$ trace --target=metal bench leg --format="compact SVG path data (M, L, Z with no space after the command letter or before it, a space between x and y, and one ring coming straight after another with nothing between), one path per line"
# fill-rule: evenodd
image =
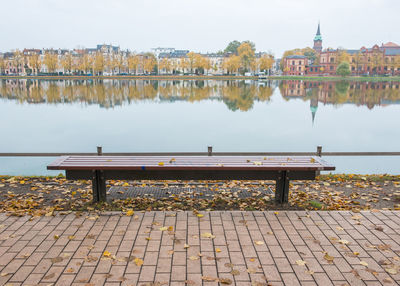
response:
M93 197L93 201L94 203L101 202L105 202L106 200L106 186L104 176L104 172L102 171L96 170L94 171L93 172L92 183Z
M281 171L277 180L276 181L275 200L276 203L279 204L288 203L289 185L289 179L287 173L287 171Z

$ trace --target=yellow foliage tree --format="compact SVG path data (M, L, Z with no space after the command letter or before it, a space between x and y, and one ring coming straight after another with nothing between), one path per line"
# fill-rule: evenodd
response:
M154 57L150 56L147 56L144 60L143 68L145 73L150 74L152 71L153 73L154 67L155 67L157 63Z
M74 60L71 54L69 53L65 55L64 55L61 60L61 66L63 67L64 71L64 72L68 72L70 75L74 66Z
M134 72L134 74L136 74L139 64L139 56L135 55L129 55L127 60L128 64L128 68L129 72L133 70Z
M223 68L226 69L229 74L231 74L235 72L237 73L241 66L241 60L239 56L234 55L227 58L226 57L223 63Z
M22 52L17 49L13 54L13 65L16 67L17 73L21 73L23 70L23 66L24 58Z
M269 71L272 67L275 61L274 62L274 57L271 55L263 55L259 60L259 67L261 71Z
M40 55L36 53L32 53L28 58L28 61L29 65L32 69L33 73L37 75L39 71L41 66L41 62Z
M48 73L53 73L56 71L58 64L58 55L53 52L49 51L45 53L44 60L44 64L46 65Z
M252 47L248 42L243 42L238 48L238 55L240 59L241 63L241 67L245 70L246 70L250 67L250 63L254 60L255 54L255 52Z
M101 75L103 73L105 66L105 60L102 52L97 52L95 55L93 68L95 73L98 75Z

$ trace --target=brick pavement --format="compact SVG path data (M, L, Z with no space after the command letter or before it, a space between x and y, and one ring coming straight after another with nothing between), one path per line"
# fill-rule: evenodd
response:
M199 217L191 212L137 212L131 217L119 213L87 214L77 217L74 213L47 217L13 217L0 214L0 285L206 285L338 285L398 285L400 278L400 212L385 211L353 213L345 211L317 212L294 211L264 212L214 212L202 212L203 217Z

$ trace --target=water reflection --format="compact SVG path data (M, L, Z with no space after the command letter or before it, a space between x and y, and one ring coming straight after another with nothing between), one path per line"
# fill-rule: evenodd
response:
M222 101L227 105L230 110L247 111L251 109L255 101L268 101L273 93L274 87L272 82L260 84L249 84L243 81L168 81L146 80L64 80L57 81L38 80L4 80L0 82L0 97L9 99L13 99L23 103L46 103L50 104L59 103L73 103L78 102L88 104L97 104L103 107L108 108L125 104L129 104L133 102L146 100L164 102L184 101L193 102L211 99Z
M262 82L252 81L228 81L206 80L181 81L133 80L12 80L0 80L0 97L12 100L16 100L21 103L45 103L49 104L70 103L96 104L105 108L110 108L139 101L169 102L180 101L195 102L205 100L215 100L224 102L231 111L250 111L256 101L265 102L269 101L276 87L279 87L280 93L284 99L289 100L299 98L310 102L311 111L314 117L319 103L339 105L344 104L354 104L358 106L366 106L370 109L377 105L382 106L392 104L398 104L400 100L400 82L362 82L336 81L266 81Z

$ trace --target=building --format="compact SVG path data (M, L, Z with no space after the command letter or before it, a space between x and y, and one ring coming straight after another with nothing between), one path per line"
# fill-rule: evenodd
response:
M284 74L286 75L290 75L301 76L306 74L306 68L308 65L308 59L306 56L302 55L290 55L292 56L287 56L284 60Z

